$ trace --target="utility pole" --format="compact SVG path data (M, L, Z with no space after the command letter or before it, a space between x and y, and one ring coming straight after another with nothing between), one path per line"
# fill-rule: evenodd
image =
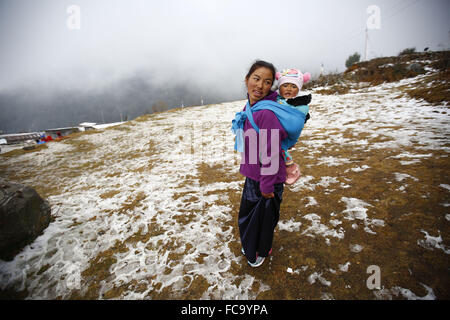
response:
M366 25L365 34L365 50L364 61L367 61L368 59L368 29Z

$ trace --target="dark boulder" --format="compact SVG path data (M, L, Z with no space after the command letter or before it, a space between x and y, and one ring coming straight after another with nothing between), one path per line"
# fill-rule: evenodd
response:
M10 260L28 244L32 242L49 225L51 218L51 209L49 203L41 198L37 192L32 188L21 184L13 183L0 179L0 259L5 260Z
M418 73L420 74L425 72L424 68L421 65L417 63L413 63L409 65L408 65L407 69L408 71L412 71L416 73Z

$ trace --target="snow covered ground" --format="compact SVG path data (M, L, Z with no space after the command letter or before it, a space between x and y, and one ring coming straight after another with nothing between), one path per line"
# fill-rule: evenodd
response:
M295 185L285 188L279 225L275 234L273 255L258 269L250 268L241 254L237 223L237 211L244 179L238 173L239 155L233 151L234 138L229 128L234 115L244 107L244 101L180 109L139 118L133 121L97 132L88 132L60 142L49 143L45 149L4 158L0 168L2 177L33 186L50 202L55 219L43 233L11 261L0 261L0 288L26 292L28 299L111 299L160 299L181 298L204 299L250 299L261 298L284 299L424 299L449 298L448 255L450 251L449 234L449 189L450 118L447 105L435 106L400 95L401 90L418 84L420 77L353 91L344 95L319 95L312 92L311 116L292 155L300 165L302 177ZM378 265L381 270L381 288L371 290L366 285L369 265Z

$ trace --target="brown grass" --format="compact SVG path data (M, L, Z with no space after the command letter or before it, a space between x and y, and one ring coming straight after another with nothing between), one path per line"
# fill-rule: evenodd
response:
M355 64L349 68L344 73L338 74L333 74L322 76L318 79L306 84L303 88L308 89L325 86L329 88L316 91L316 93L327 95L332 94L346 94L352 87L353 83L368 83L372 86L378 85L387 82L393 82L412 77L425 73L425 65L439 71L425 78L420 85L413 89L405 90L406 94L415 99L423 99L434 104L440 104L446 101L450 101L450 73L449 69L450 65L450 51L444 51L442 52L416 53L404 55L396 57L386 57L373 59ZM413 62L420 65L422 70L416 72L408 69L408 64ZM435 80L437 82L430 87L426 86ZM393 66L385 66L390 63ZM431 61L431 63L420 61Z
M450 69L446 69L448 70L442 72L436 73L427 77L426 78L422 86L417 86L413 89L409 89L405 90L410 97L418 100L423 99L428 102L434 104L438 105L450 100ZM430 87L428 87L429 82L434 84Z
M19 149L11 150L11 151L0 154L0 156L5 158L14 157L20 156L29 153L31 153L43 150L48 148L47 144L42 144L40 145L36 145L34 149L29 150Z
M121 207L118 211L119 214L132 214L137 207L141 206L142 201L146 199L146 194L143 192L139 192L138 194L132 195L123 203Z
M101 194L100 197L102 199L106 199L114 197L115 195L120 193L120 191L116 190L111 190Z
M205 184L209 184L217 182L229 182L236 181L236 179L239 179L239 175L231 173L227 169L223 164L215 164L211 165L206 163L202 163L197 166L198 173L197 177L200 183L204 185Z
M336 84L327 89L316 90L315 93L321 94L322 95L345 94L349 92L351 88L347 86L339 84Z
M117 240L114 246L98 254L95 258L91 260L88 268L81 273L83 277L84 287L86 288L84 294L79 290L74 290L69 298L70 299L94 300L99 298L99 294L101 282L107 280L111 276L110 271L110 267L118 261L114 256L115 253L123 253L128 251L125 244L118 241Z

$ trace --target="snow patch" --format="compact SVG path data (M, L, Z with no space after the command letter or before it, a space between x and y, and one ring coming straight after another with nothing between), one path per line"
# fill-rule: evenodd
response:
M304 216L303 218L311 222L311 226L308 227L302 234L307 236L314 237L317 235L319 235L326 238L327 244L329 244L329 239L326 237L335 237L339 239L344 239L344 231L342 227L339 228L339 230L330 229L325 225L321 223L321 217L316 214L312 213Z
M329 156L327 157L322 157L318 159L318 161L317 165L337 166L343 165L344 164L350 163L352 162L348 159L344 158L340 158Z
M360 166L353 168L351 168L352 171L357 172L361 172L371 167L368 166L366 165L361 166L363 167L358 167Z
M344 272L348 272L348 269L351 263L349 262L346 263L342 265L340 265L342 264L338 265L340 271Z
M399 182L403 181L405 179L409 178L413 180L414 181L419 181L418 179L407 174L399 173L394 173L396 181Z
M305 207L314 206L318 204L314 197L308 196L307 198L309 202L305 205Z
M352 244L354 245L350 245L350 251L356 253L358 253L362 251L364 247L358 244Z
M291 219L287 221L279 221L277 225L279 231L280 230L284 230L290 232L295 232L299 231L300 227L303 224L300 222L296 222L295 220Z
M310 275L307 279L307 281L311 284L313 284L317 281L315 280L319 280L319 281L322 285L329 286L331 285L331 282L322 277L322 273L320 273L314 272L314 273Z
M348 220L358 220L364 222L364 230L368 233L375 234L377 233L370 229L371 226L380 227L384 227L384 221L380 219L370 219L368 216L366 207L371 207L373 206L359 199L353 198L342 197L341 200L343 202L348 206L342 213L344 214L344 218ZM352 224L352 228L356 229L358 224Z
M298 269L295 270L295 272L292 268L288 267L287 270L288 273L293 274L299 274L300 270Z
M418 296L410 290L397 286L392 287L390 290L383 287L382 289L373 291L374 294L377 300L392 300L394 294L397 298L400 295L405 298L409 300L436 300L436 297L432 288L429 287L422 283L419 283L426 289L427 293L424 297Z
M417 243L418 245L427 249L433 250L433 248L439 249L443 250L446 254L450 254L450 249L448 248L442 243L443 241L439 229L438 232L438 236L434 237L428 234L428 232L422 229L421 232L425 234L425 239L418 240Z

